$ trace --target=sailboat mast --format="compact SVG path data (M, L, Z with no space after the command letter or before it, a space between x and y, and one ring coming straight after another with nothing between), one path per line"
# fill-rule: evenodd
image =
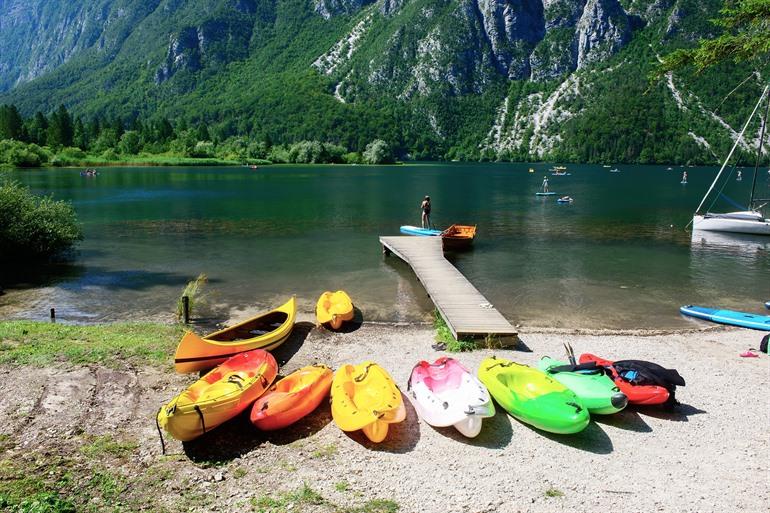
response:
M757 111L764 97L770 89L770 84L764 88L764 89L758 101L740 133L736 139L732 148L720 169L717 175L695 211L696 214L700 213L700 210L719 179L738 145L740 142L747 128Z
M767 95L766 107L764 115L762 118L760 135L757 147L757 151L755 165L749 202L749 210L753 210L755 190L757 180L759 163L761 158L763 143L764 145L764 139L768 114L770 111L770 94Z

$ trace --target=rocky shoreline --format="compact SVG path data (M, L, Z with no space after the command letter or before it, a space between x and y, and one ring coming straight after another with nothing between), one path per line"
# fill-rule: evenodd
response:
M55 365L42 368L3 366L7 377L0 392L0 411L7 421L2 428L4 466L37 473L48 462L77 473L73 483L59 490L66 497L93 484L95 476L109 475L116 486L111 495L97 486L85 503L92 509L145 509L179 511L390 511L412 512L567 511L594 509L621 511L764 511L770 495L763 483L770 459L765 428L769 425L767 355L745 360L737 355L760 342L757 331L720 328L703 331L659 334L523 332L517 350L480 350L455 356L473 370L491 352L530 365L544 355L563 356L562 342L569 342L577 352L592 352L606 357L647 359L678 369L688 382L676 395L681 402L675 411L632 407L614 416L598 417L579 435L561 436L536 431L499 411L473 440L466 439L450 428L435 429L420 421L410 405L405 423L395 425L383 444L372 444L359 434L344 434L334 423L326 403L299 424L273 434L260 433L242 416L185 445L166 437L167 456L163 456L153 416L159 407L196 378L174 374L170 367L109 368L100 366ZM300 321L290 341L274 352L284 374L316 361L332 366L372 359L387 369L402 388L417 360L435 358L444 353L433 351L434 331L429 326L364 323L347 333L331 333ZM124 447L84 456L84 447Z

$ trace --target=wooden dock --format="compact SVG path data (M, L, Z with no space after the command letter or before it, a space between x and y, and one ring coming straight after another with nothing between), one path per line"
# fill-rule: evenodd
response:
M489 302L443 255L441 237L395 236L384 236L379 238L385 254L393 253L412 267L418 279L424 287L455 338L474 337L516 338L518 332Z

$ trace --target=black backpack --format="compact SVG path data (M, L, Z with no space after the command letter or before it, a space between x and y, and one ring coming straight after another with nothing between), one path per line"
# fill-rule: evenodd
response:
M762 339L760 345L760 351L763 352L770 354L768 350L768 345L770 338L770 334L766 334Z
M678 403L675 398L676 386L685 386L685 381L675 369L667 369L655 363L646 361L636 360L621 360L614 362L613 366L618 373L620 377L634 385L652 385L664 387L669 391L669 398L665 404L670 407Z

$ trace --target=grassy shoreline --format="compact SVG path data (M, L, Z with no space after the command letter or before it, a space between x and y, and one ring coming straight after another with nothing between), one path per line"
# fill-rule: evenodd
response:
M0 321L0 364L42 367L56 363L75 365L99 364L109 367L124 367L128 365L142 365L161 366L170 365L170 358L184 330L181 325L169 325L157 323L123 323L84 325L70 325L38 321Z

